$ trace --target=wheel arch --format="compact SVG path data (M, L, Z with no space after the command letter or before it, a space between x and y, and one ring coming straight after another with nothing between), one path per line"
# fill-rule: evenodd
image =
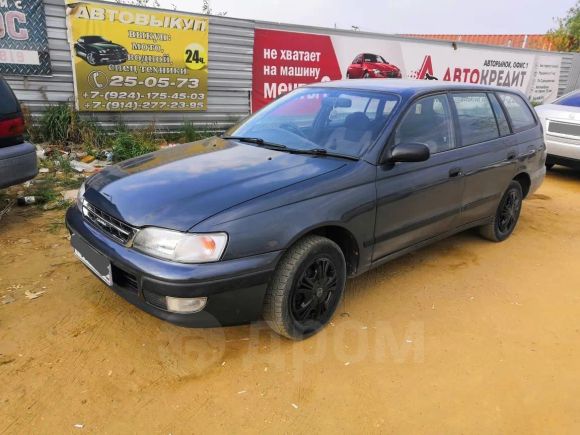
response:
M515 181L519 183L522 188L523 197L526 198L530 190L531 184L531 178L528 173L524 172L521 172L513 178L513 181Z
M342 225L333 223L329 223L306 229L289 242L286 250L303 238L312 235L316 235L330 239L339 246L345 258L347 269L347 275L350 276L355 275L359 267L360 253L359 245L353 233Z

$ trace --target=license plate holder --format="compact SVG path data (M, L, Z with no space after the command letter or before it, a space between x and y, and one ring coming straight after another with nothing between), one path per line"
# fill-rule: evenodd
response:
M96 275L109 286L112 286L113 282L112 277L112 273L110 261L103 255L93 248L79 236L73 233L71 236L71 244L74 250L75 255Z

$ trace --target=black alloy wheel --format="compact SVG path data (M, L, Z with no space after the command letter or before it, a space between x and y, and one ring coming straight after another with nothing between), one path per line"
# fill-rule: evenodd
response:
M494 242L500 242L505 240L512 234L516 227L518 222L522 206L523 198L522 186L516 181L511 181L500 201L494 217L489 223L479 228L480 232L483 237Z
M521 194L518 193L516 189L509 190L504 198L497 225L498 225L498 230L503 234L508 234L512 232L517 222L520 213L522 201Z
M310 322L318 323L326 315L333 305L334 299L337 293L337 282L336 267L329 258L324 257L320 257L309 264L304 271L294 287L291 298L291 304L290 308L293 319L307 329Z
M294 340L300 340L310 337L319 331L330 321L340 302L346 284L346 263L343 252L335 242L317 235L310 235L300 240L290 247L280 261L265 295L263 313L264 319L273 330L281 335Z

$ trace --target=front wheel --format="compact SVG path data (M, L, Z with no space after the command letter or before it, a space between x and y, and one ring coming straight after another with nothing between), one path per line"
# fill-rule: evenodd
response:
M346 280L346 265L344 256L338 245L329 239L318 236L309 236L299 241L286 252L276 270L271 284L265 296L263 312L264 319L273 330L279 334L293 340L301 340L312 336L324 327L330 320L336 310L344 292Z
M87 61L90 65L95 66L97 63L97 59L95 54L91 52L92 53L88 53L87 58L86 56Z
M506 240L513 232L518 222L521 210L523 198L522 186L517 181L511 181L500 202L493 220L488 224L480 228L480 232L483 237L494 242L500 242Z

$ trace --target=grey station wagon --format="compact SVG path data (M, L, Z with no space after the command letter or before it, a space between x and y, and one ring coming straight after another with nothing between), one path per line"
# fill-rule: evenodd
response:
M139 157L112 167L92 177L81 190L77 205L67 212L67 223L76 255L100 278L123 298L159 318L186 326L221 326L241 324L262 318L277 332L294 340L313 335L329 322L343 294L347 277L356 276L399 256L471 227L479 227L482 236L497 243L509 237L517 225L523 199L539 187L545 175L546 152L541 124L522 93L508 89L449 83L379 79L338 81L304 87L294 91L227 131L224 135Z

